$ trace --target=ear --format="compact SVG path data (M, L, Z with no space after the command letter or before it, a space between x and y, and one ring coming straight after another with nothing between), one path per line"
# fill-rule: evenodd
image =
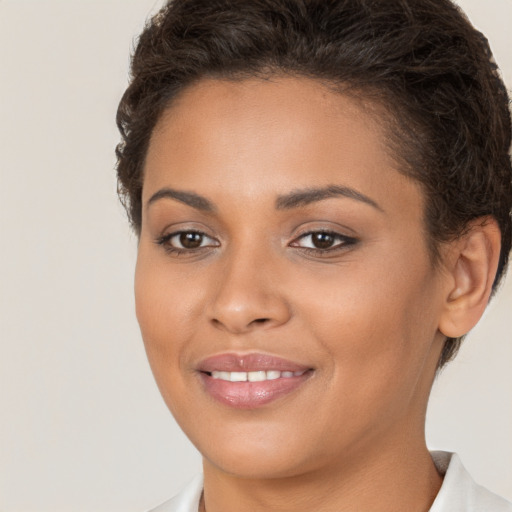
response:
M445 299L438 329L446 336L450 338L456 338L465 334L473 328L482 316L489 300L498 265L501 246L501 232L495 219L491 217L482 217L471 222L466 232L463 236L449 244L448 253L445 259L445 267L448 274Z

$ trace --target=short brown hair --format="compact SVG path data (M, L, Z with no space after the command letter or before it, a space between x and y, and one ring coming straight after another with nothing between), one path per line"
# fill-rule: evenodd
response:
M135 230L139 234L141 225L141 201L144 161L153 129L161 115L180 91L204 77L215 77L234 80L276 73L316 78L358 91L384 108L388 114L389 143L398 160L404 162L400 171L421 183L426 197L425 221L434 260L440 243L461 235L472 220L487 216L495 217L501 230L502 246L494 288L498 285L506 269L512 241L512 174L510 157L511 125L508 96L485 37L472 26L460 9L447 0L175 0L169 2L147 24L138 41L131 63L131 82L119 105L117 120L122 139L116 150L119 194ZM440 367L457 353L461 339L447 339L441 358Z

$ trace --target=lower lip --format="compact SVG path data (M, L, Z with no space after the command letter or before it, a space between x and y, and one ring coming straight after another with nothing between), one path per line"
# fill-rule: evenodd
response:
M293 392L309 379L312 373L311 371L307 371L303 374L298 376L255 382L232 382L220 379L215 379L205 373L200 373L201 378L207 391L213 398L222 403L231 407L241 409L253 409L270 403Z

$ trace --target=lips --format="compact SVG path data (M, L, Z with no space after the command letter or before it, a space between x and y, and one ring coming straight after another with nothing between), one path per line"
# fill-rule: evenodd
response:
M270 403L294 391L309 379L313 372L312 368L287 360L273 356L255 353L242 355L230 353L214 356L206 359L199 364L198 370L206 391L212 398L230 407L248 409L256 408Z
M270 370L294 372L308 370L308 367L279 357L257 353L243 354L227 353L210 357L202 361L199 365L199 371L210 373L214 371L239 372L262 371Z

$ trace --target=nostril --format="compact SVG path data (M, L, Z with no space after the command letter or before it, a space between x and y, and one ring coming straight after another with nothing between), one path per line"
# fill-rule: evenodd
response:
M271 324L272 318L265 317L259 318L254 318L253 320L249 320L248 323L245 319L235 318L226 318L222 319L216 318L211 318L212 325L213 325L217 328L224 329L233 332L240 333L247 332L259 326L265 327Z

